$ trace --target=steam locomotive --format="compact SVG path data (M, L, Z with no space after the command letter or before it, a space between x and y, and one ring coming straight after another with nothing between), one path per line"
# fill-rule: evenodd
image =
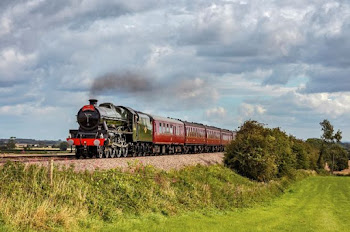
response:
M77 158L81 157L85 158L89 157L108 158L134 156L157 155L187 153L216 152L224 150L224 146L234 139L235 132L228 130L182 120L162 117L151 115L122 106L116 106L111 103L104 103L97 105L97 99L90 99L89 104L82 107L77 114L78 130L70 130L67 141L70 146L75 145Z

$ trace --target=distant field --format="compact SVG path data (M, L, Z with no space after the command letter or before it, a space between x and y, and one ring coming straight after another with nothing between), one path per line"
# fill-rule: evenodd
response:
M217 213L210 213L206 216L196 213L191 213L184 216L174 217L169 218L157 216L151 217L147 219L137 219L125 221L117 225L112 225L104 231L112 231L116 230L121 231L349 231L350 227L350 177L311 177L295 184L289 188L283 196L278 198L269 205L256 207L249 209L232 212L220 215Z

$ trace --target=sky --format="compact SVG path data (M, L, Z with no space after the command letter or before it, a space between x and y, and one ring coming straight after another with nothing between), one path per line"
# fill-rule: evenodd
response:
M77 129L76 116L78 110L92 98L98 99L100 103L105 102L132 107L137 110L161 116L167 116L235 130L246 120L256 120L270 127L279 127L287 133L303 139L322 136L319 122L327 118L337 129L343 130L343 141L350 141L350 1L310 0L239 0L214 1L182 0L132 0L124 1L102 0L64 0L60 1L38 0L27 1L15 0L1 0L0 5L0 139L10 137L44 139L65 139L70 129Z

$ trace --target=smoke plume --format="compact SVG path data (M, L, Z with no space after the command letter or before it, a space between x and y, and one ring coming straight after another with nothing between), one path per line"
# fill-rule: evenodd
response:
M95 95L102 94L106 92L117 91L115 92L132 93L141 93L150 92L155 88L151 80L137 73L126 72L121 74L113 73L109 73L99 77L94 80L90 90L90 94Z

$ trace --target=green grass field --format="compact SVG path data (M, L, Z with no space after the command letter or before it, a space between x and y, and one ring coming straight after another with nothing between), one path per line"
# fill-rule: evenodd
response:
M203 231L308 231L350 231L350 177L310 177L291 186L284 194L268 204L248 209L240 209L234 212L220 213L209 213L205 215L197 213L192 213L180 216L170 217L166 217L154 215L143 219L131 219L112 225L104 227L104 231Z

